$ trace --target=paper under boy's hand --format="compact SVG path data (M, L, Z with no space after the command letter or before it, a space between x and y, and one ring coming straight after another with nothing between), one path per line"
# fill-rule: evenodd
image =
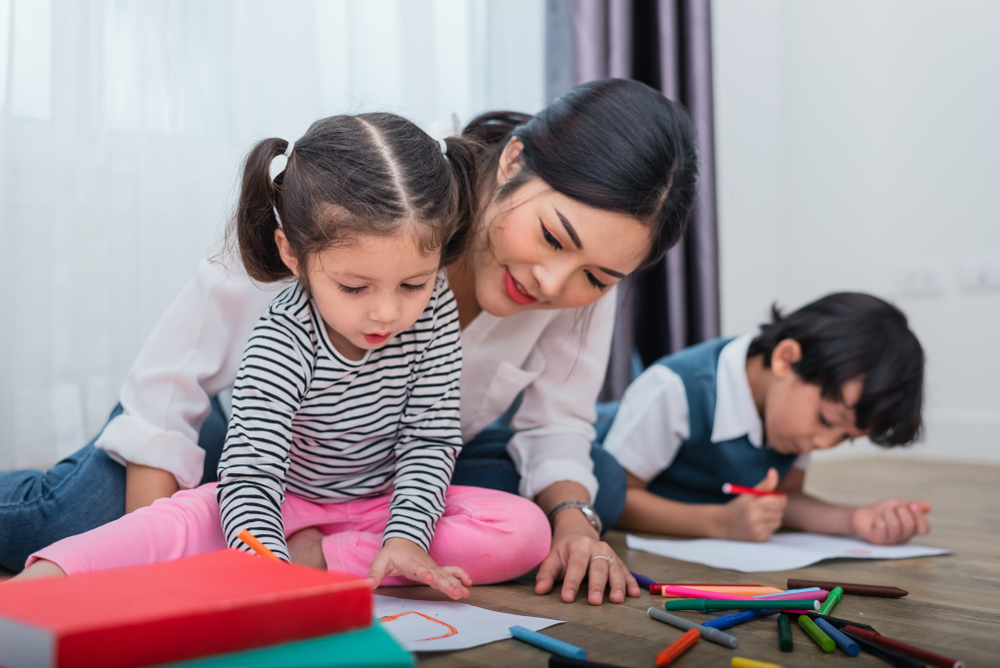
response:
M785 507L787 503L787 496L783 494L779 495L759 496L743 494L723 506L723 535L725 539L760 542L767 541L776 530L781 526ZM774 491L780 479L775 468L770 468L764 480L755 485L754 489L765 491Z
M912 536L927 534L929 530L929 524L926 517L931 508L929 503L896 499L885 499L870 505L857 508L852 514L851 519L852 528L863 539L874 544L887 545L906 543Z
M439 566L418 544L403 538L390 538L374 558L368 577L373 588L379 586L384 578L398 575L421 582L441 591L454 600L471 596L468 587L472 585L472 580L461 567L453 566Z

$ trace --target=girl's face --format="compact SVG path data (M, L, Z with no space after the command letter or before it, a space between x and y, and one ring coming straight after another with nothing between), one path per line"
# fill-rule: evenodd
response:
M650 230L635 218L590 207L555 191L539 178L534 178L505 200L491 202L484 213L485 226L481 236L472 243L477 300L482 309L497 317L509 316L526 310L574 308L592 303L639 266L646 254L650 241ZM501 155L497 178L499 186L517 173L522 143L514 137Z
M328 336L334 347L348 359L359 360L370 350L380 348L394 337L412 326L426 307L432 294L440 259L439 251L424 255L414 237L405 230L391 237L360 236L347 245L327 249L311 257L305 272L311 294L325 323ZM280 228L274 235L283 260L296 277L303 277L300 268L283 232Z

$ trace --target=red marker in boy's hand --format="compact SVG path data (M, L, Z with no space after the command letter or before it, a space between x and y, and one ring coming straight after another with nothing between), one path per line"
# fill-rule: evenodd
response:
M722 487L723 493L730 494L749 494L757 496L784 495L784 493L779 491L758 489L730 483L725 483Z
M767 540L781 526L787 499L786 495L775 490L780 480L777 471L771 467L764 480L754 486L752 493L742 494L721 507L721 524L719 537L727 539L761 542Z

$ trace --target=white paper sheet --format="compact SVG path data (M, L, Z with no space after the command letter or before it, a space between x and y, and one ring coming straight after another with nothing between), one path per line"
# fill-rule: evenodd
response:
M508 628L516 624L535 631L563 622L558 620L502 613L456 602L438 602L414 600L374 595L375 617L381 621L385 629L410 651L446 651L464 649L512 637Z
M745 573L790 570L804 567L824 559L837 558L881 559L898 559L946 554L952 550L925 547L917 545L879 546L857 540L809 533L786 533L774 535L768 542L761 543L708 539L681 540L648 539L627 535L627 547L672 558Z

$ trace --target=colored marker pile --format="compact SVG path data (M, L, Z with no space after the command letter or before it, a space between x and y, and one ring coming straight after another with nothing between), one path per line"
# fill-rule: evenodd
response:
M651 618L687 630L682 637L657 657L657 666L665 666L698 639L692 632L696 629L702 638L732 648L738 647L738 639L720 631L748 621L780 612L778 620L778 647L783 652L791 652L794 646L791 624L792 618L822 651L832 653L838 648L849 657L855 657L862 651L875 655L900 668L920 668L924 663L941 668L964 668L963 662L947 658L881 635L870 626L833 617L829 614L845 594L898 598L907 594L904 590L892 587L790 579L787 590L751 585L685 584L654 583L647 580L650 593L675 598L664 603L664 610L694 610L698 611L737 610L742 612L724 615L698 624L651 606L647 612ZM732 668L781 668L775 664L736 657L732 658Z
M648 586L651 594L669 597L662 608L650 607L647 614L650 618L684 630L684 634L655 657L656 666L666 666L702 639L733 649L738 647L738 639L722 630L765 616L778 614L778 647L783 652L793 651L794 643L791 623L793 619L823 652L832 653L838 648L849 657L856 657L862 651L883 659L898 668L922 668L925 663L940 668L964 668L964 664L883 636L870 626L834 617L829 614L845 594L896 598L908 595L906 591L893 587L789 579L787 590L754 585L656 583L633 572L642 586ZM510 627L514 637L552 652L549 668L617 668L613 665L587 661L585 650L520 627ZM723 615L700 623L672 614L666 610L702 611L736 610L740 612ZM782 668L776 664L734 656L731 661L732 668Z

